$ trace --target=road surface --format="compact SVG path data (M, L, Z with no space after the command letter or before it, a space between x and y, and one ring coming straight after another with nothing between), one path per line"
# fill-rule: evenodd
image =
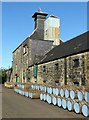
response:
M39 99L31 99L20 95L16 93L15 93L13 89L8 89L3 86L2 89L2 118L84 118L83 115L74 113L75 112L70 112L67 110L62 109L64 108L60 108L57 106L53 106L52 104L50 105L46 102L42 101ZM1 91L0 94L1 96Z

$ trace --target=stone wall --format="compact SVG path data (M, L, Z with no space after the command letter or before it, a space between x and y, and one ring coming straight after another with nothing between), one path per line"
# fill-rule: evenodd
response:
M65 73L64 75L65 71L65 59L63 59L65 58L61 59L50 62L39 65L38 66L38 78L39 76L44 80L42 81L48 84L52 84L55 85L56 84L63 85L65 81Z
M19 78L17 79L21 80L22 74L22 70L21 72L22 66L22 46L19 46L17 50L13 53L13 62L12 67L13 71L12 76L13 81L16 82L16 73Z
M53 46L52 41L38 40L32 40L29 38L28 38L14 51L13 56L13 66L12 64L13 68L13 81L16 81L16 73L17 75L20 83L21 82L25 82L29 81L29 80L32 76L32 72L30 76L29 66L32 66L35 62L39 62L39 61L44 54L48 51L51 50L52 46Z
M65 85L65 84L72 85L80 85L78 86L85 85L89 85L89 52L85 52L83 53L74 55L64 58L56 60L41 64L38 65L38 77L42 78L43 82L48 83L46 84L51 84L56 85L54 84Z
M89 70L88 65L89 67L89 52L84 52L86 53L83 53L71 56L66 58L66 65L67 63L66 68L66 76L67 84L72 84L75 85L73 84L77 85L77 84L81 85L85 85L89 84L89 79L88 74Z

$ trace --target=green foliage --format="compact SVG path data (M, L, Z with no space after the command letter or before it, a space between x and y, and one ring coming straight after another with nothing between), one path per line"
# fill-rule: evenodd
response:
M6 76L7 78L6 74L6 70L2 68L0 70L0 84L5 82L6 80Z

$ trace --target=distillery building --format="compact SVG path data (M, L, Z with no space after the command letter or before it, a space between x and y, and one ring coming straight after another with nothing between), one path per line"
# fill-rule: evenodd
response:
M12 77L12 81L17 82L29 82L33 79L38 83L43 83L55 85L55 84L60 85L79 85L77 86L85 85L89 85L89 38L89 31L86 32L73 38L72 39L65 42L62 42L60 39L60 19L56 16L52 15L48 16L48 14L39 9L38 11L34 13L32 17L34 20L34 29L31 35L26 38L13 52Z

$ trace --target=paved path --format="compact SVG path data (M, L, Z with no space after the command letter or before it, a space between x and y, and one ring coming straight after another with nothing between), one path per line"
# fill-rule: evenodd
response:
M39 99L32 99L24 97L14 92L13 89L8 89L3 87L2 90L2 117L5 118L84 118L81 114L77 114L73 112L69 112L68 110L64 110L63 108L60 108L57 106L50 105L46 102L42 101Z

